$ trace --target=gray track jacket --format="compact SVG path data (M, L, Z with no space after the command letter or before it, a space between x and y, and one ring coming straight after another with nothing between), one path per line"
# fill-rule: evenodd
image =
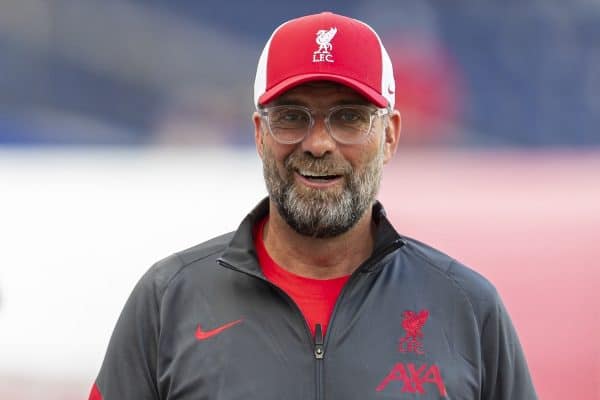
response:
M252 235L253 225L269 211L266 199L243 221L238 230L173 255L155 264L140 280L126 304L114 331L91 397L113 400L167 399L172 400L304 400L451 399L520 400L537 399L517 336L506 311L494 287L481 276L445 255L419 242L399 235L388 222L379 203L375 204L373 214L377 229L373 255L353 273L339 297L325 339L318 328L314 339L298 308L284 292L265 279L257 262Z

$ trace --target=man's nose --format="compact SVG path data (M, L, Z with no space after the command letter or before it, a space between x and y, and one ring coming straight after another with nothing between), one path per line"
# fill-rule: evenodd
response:
M314 124L310 129L307 136L303 140L301 143L302 150L309 153L315 157L319 158L324 156L329 153L331 153L335 150L337 143L329 133L323 118L315 118Z

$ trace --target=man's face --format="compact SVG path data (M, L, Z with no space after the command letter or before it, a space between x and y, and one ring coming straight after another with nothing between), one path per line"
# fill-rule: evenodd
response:
M269 196L288 225L302 235L323 238L337 236L351 229L371 206L379 189L383 164L389 157L383 117L375 117L370 137L362 144L343 145L335 141L326 130L322 115L319 115L307 137L298 144L279 144L268 132L268 127L265 120L255 116L257 132L257 145L263 160L263 171ZM315 83L300 86L288 91L276 100L277 105L302 105L315 110L323 111L340 104L367 104L361 96L347 87L329 83Z

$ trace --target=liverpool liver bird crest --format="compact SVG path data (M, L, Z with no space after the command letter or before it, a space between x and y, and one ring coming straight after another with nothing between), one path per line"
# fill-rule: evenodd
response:
M337 28L333 27L328 30L320 30L316 33L317 37L316 38L316 43L320 46L316 53L328 53L332 48L331 41L337 32Z
M423 337L422 329L427 321L429 314L428 310L422 310L417 313L413 311L407 310L402 313L403 319L401 324L406 333L404 337L399 340L399 351L403 353L410 352L414 352L418 354L424 354L423 347L421 340Z

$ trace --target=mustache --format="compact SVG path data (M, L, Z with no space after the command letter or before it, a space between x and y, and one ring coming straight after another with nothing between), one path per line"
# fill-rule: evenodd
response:
M315 157L309 153L293 153L287 157L284 163L286 168L289 172L296 170L322 175L348 175L352 173L352 166L346 160L336 160L333 156L329 155L322 157Z

